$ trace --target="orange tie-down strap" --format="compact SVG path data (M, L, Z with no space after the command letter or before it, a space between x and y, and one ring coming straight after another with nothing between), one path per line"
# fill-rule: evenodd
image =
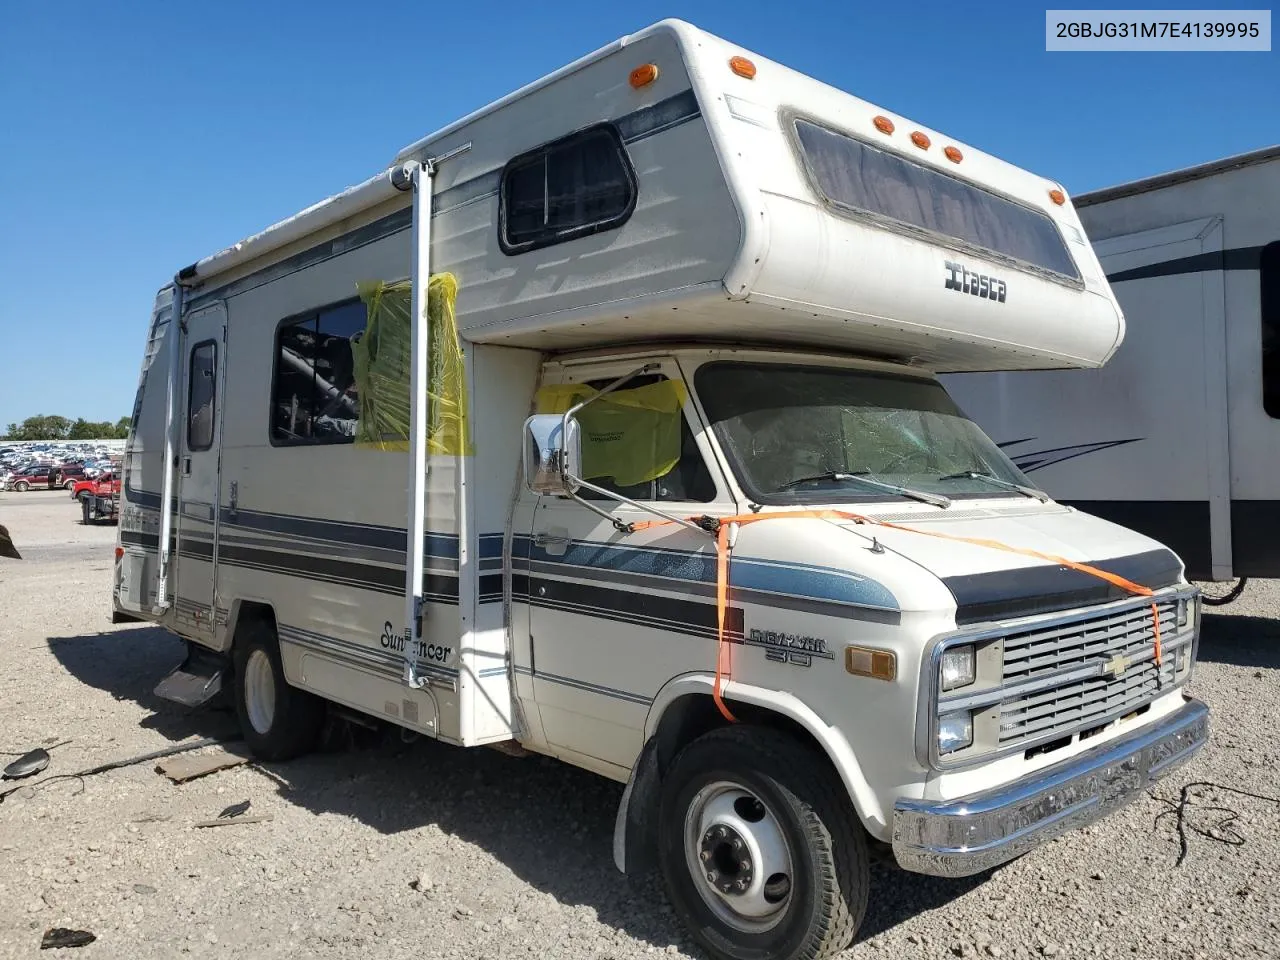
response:
M732 645L726 642L724 626L729 597L730 531L733 526L780 518L841 520L882 527L925 536L973 545L1043 560L1093 576L1136 596L1153 596L1152 589L1100 568L1043 552L1013 546L991 539L966 537L915 528L842 511L818 510L749 514L716 518L717 576L716 591L717 613L717 653L713 699L721 714L732 723L737 720L722 699L723 681L732 676L731 661ZM1151 608L1153 619L1153 649L1155 665L1159 668L1162 663L1162 646L1158 607L1153 601ZM639 521L631 527L635 532L671 524L670 520ZM705 518L688 518L694 523Z

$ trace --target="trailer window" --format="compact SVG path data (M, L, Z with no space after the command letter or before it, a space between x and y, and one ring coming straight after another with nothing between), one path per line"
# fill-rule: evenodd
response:
M359 415L352 348L352 342L360 336L366 325L366 307L357 299L284 321L278 328L275 345L275 370L272 402L271 441L276 445L347 443L354 441Z
M209 340L196 344L192 349L189 362L189 372L187 442L188 450L194 452L209 450L213 446L216 397L216 342Z
M1280 419L1280 240L1269 244L1263 248L1260 265L1260 296L1263 398L1265 412L1272 418Z
M613 125L600 125L553 142L511 160L503 170L500 187L499 241L504 254L513 255L621 226L629 217L636 203L636 180L621 139Z
M1080 275L1055 224L1048 215L988 191L973 184L805 120L797 119L794 126L805 166L816 193L839 211L870 217L913 232L923 232L933 238L1007 258L1076 280Z

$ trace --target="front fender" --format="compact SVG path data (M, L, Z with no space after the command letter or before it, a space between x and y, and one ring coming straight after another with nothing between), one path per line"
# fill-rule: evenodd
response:
M873 835L888 836L889 819L867 781L851 746L841 730L829 725L806 703L790 693L729 680L721 686L724 699L755 705L786 717L802 726L823 749L838 773L864 825ZM667 707L681 697L693 694L712 695L715 681L713 673L694 673L672 679L660 690L652 703L646 720L645 735L646 742L653 736Z
M616 816L613 848L615 863L620 871L629 873L629 868L642 868L652 863L652 848L646 843L650 808L656 801L661 779L656 746L656 735L666 710L679 699L692 695L712 697L716 678L708 672L682 675L667 682L654 698L646 719L644 746L633 767ZM788 693L729 680L721 690L725 699L762 708L789 719L809 733L824 752L839 775L862 823L872 835L883 839L889 836L889 822L883 807L868 783L851 746L842 732L826 723L803 701Z

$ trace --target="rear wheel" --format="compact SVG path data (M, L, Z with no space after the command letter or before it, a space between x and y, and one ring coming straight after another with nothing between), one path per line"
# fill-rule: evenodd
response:
M312 694L287 684L282 667L278 642L274 629L268 623L256 622L245 628L244 635L238 639L234 656L236 709L243 735L253 754L263 760L286 760L309 751L317 740L324 717L324 702Z
M666 885L675 908L694 937L715 956L735 960L812 960L836 954L850 943L865 912L870 874L865 836L842 786L823 758L789 736L765 727L733 726L714 731L694 740L679 754L663 783L659 854Z

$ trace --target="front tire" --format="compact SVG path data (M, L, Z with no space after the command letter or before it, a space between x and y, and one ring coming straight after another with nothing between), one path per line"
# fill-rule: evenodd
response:
M17 481L13 487L16 492L26 492L29 488L29 483L26 481Z
M307 692L289 685L284 676L276 633L271 624L256 622L245 627L245 633L237 642L234 658L236 710L245 741L255 756L264 760L286 760L310 751L316 743L324 717L324 702Z
M658 854L670 898L693 937L714 956L731 960L815 960L838 953L851 942L865 913L869 883L869 863L865 836L841 784L824 758L790 736L769 728L740 725L715 730L693 741L680 752L663 782Z
M63 488L68 491L73 490L76 481L73 479L67 479L63 484Z

